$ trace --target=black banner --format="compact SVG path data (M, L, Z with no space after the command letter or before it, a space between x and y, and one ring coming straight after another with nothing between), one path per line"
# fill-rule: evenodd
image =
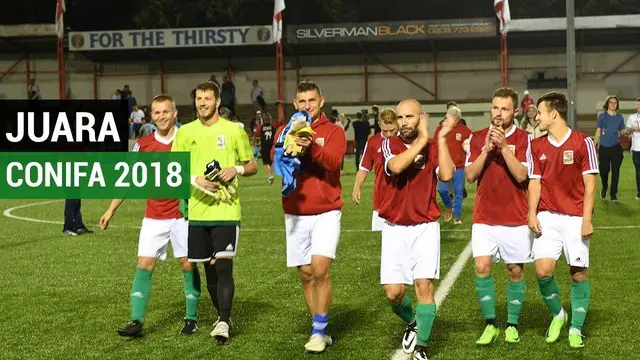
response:
M324 24L296 25L286 26L288 43L325 43L371 41L425 40L430 39L465 38L492 37L497 36L496 18L478 18L474 19L434 20L401 21L361 23Z
M128 152L128 144L129 128L128 121L129 117L127 100L0 100L0 151L11 152Z

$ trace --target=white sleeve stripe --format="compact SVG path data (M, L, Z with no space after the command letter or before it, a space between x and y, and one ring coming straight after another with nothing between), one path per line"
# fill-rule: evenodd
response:
M362 164L366 156L368 148L368 140L365 144L365 149L361 157L361 159L359 164L359 168L363 168Z
M585 140L587 150L588 154L589 164L589 170L593 170L598 171L598 164L595 147L593 140L589 137L588 136Z
M471 157L471 149L472 149L471 145L471 141L472 141L473 134L471 134L468 139L469 143L468 150L466 155L465 164L467 166L471 165L470 159Z
M367 167L361 166L359 166L359 170L361 170L368 173L369 172L372 170L365 168Z
M131 150L134 152L139 152L140 148L140 146L139 142L136 142L134 145L133 149Z
M541 176L539 175L531 175L530 174L529 179L541 179Z
M529 165L528 166L528 171L530 179L533 176L534 172L534 166L533 155L531 149L531 142L532 138L531 134L528 134L526 158Z
M593 174L597 174L600 172L597 170L587 170L582 172L582 175Z
M384 156L385 160L386 160L392 156L390 155L392 155L390 150L389 139L385 139L382 145L383 158Z

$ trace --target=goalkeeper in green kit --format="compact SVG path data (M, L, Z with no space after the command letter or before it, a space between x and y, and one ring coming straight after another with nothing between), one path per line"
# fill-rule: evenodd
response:
M220 90L214 82L203 82L196 87L195 102L199 118L182 126L178 132L172 146L172 151L183 152L190 152L191 189L188 204L189 231L188 236L188 260L195 263L202 262L205 270L208 291L219 316L210 335L220 344L229 343L230 318L234 289L232 266L236 251L241 217L241 210L237 189L239 176L251 176L257 174L257 166L246 132L235 124L218 116L218 109L220 105Z

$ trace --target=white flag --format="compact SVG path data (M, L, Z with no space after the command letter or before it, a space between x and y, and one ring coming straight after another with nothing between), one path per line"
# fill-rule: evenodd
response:
M63 18L65 11L66 13L66 8L64 0L57 0L56 12L55 21L55 31L58 38L63 39L64 37L64 27Z
M508 0L494 0L494 10L500 22L500 32L505 36L508 30L508 25L511 20L510 11L509 7Z
M273 35L273 42L275 43L281 40L282 38L283 25L282 18L282 12L285 8L285 0L275 0L274 6L273 29L272 31Z

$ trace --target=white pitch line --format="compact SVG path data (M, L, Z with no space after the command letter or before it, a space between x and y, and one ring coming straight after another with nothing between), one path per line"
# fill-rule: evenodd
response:
M457 259L451 267L444 279L440 282L435 294L435 299L436 307L439 308L451 290L456 281L462 272L467 262L471 258L472 250L471 241L468 244L460 254ZM410 358L411 354L405 354L401 347L396 350L391 359L394 360L405 360Z
M64 200L52 200L46 201L25 204L9 208L3 211L3 216L13 219L31 222L40 223L62 225L64 221L58 221L26 217L15 215L12 212L16 210L63 201ZM241 231L250 232L285 232L284 228L241 228ZM627 225L623 226L608 226L594 227L595 230L599 230L636 229L640 228L640 225ZM342 229L341 232L354 233L359 233L372 232L368 229ZM441 232L470 232L472 229L464 228L462 229L441 229ZM140 229L140 226L126 225L111 225L108 227L123 228Z

